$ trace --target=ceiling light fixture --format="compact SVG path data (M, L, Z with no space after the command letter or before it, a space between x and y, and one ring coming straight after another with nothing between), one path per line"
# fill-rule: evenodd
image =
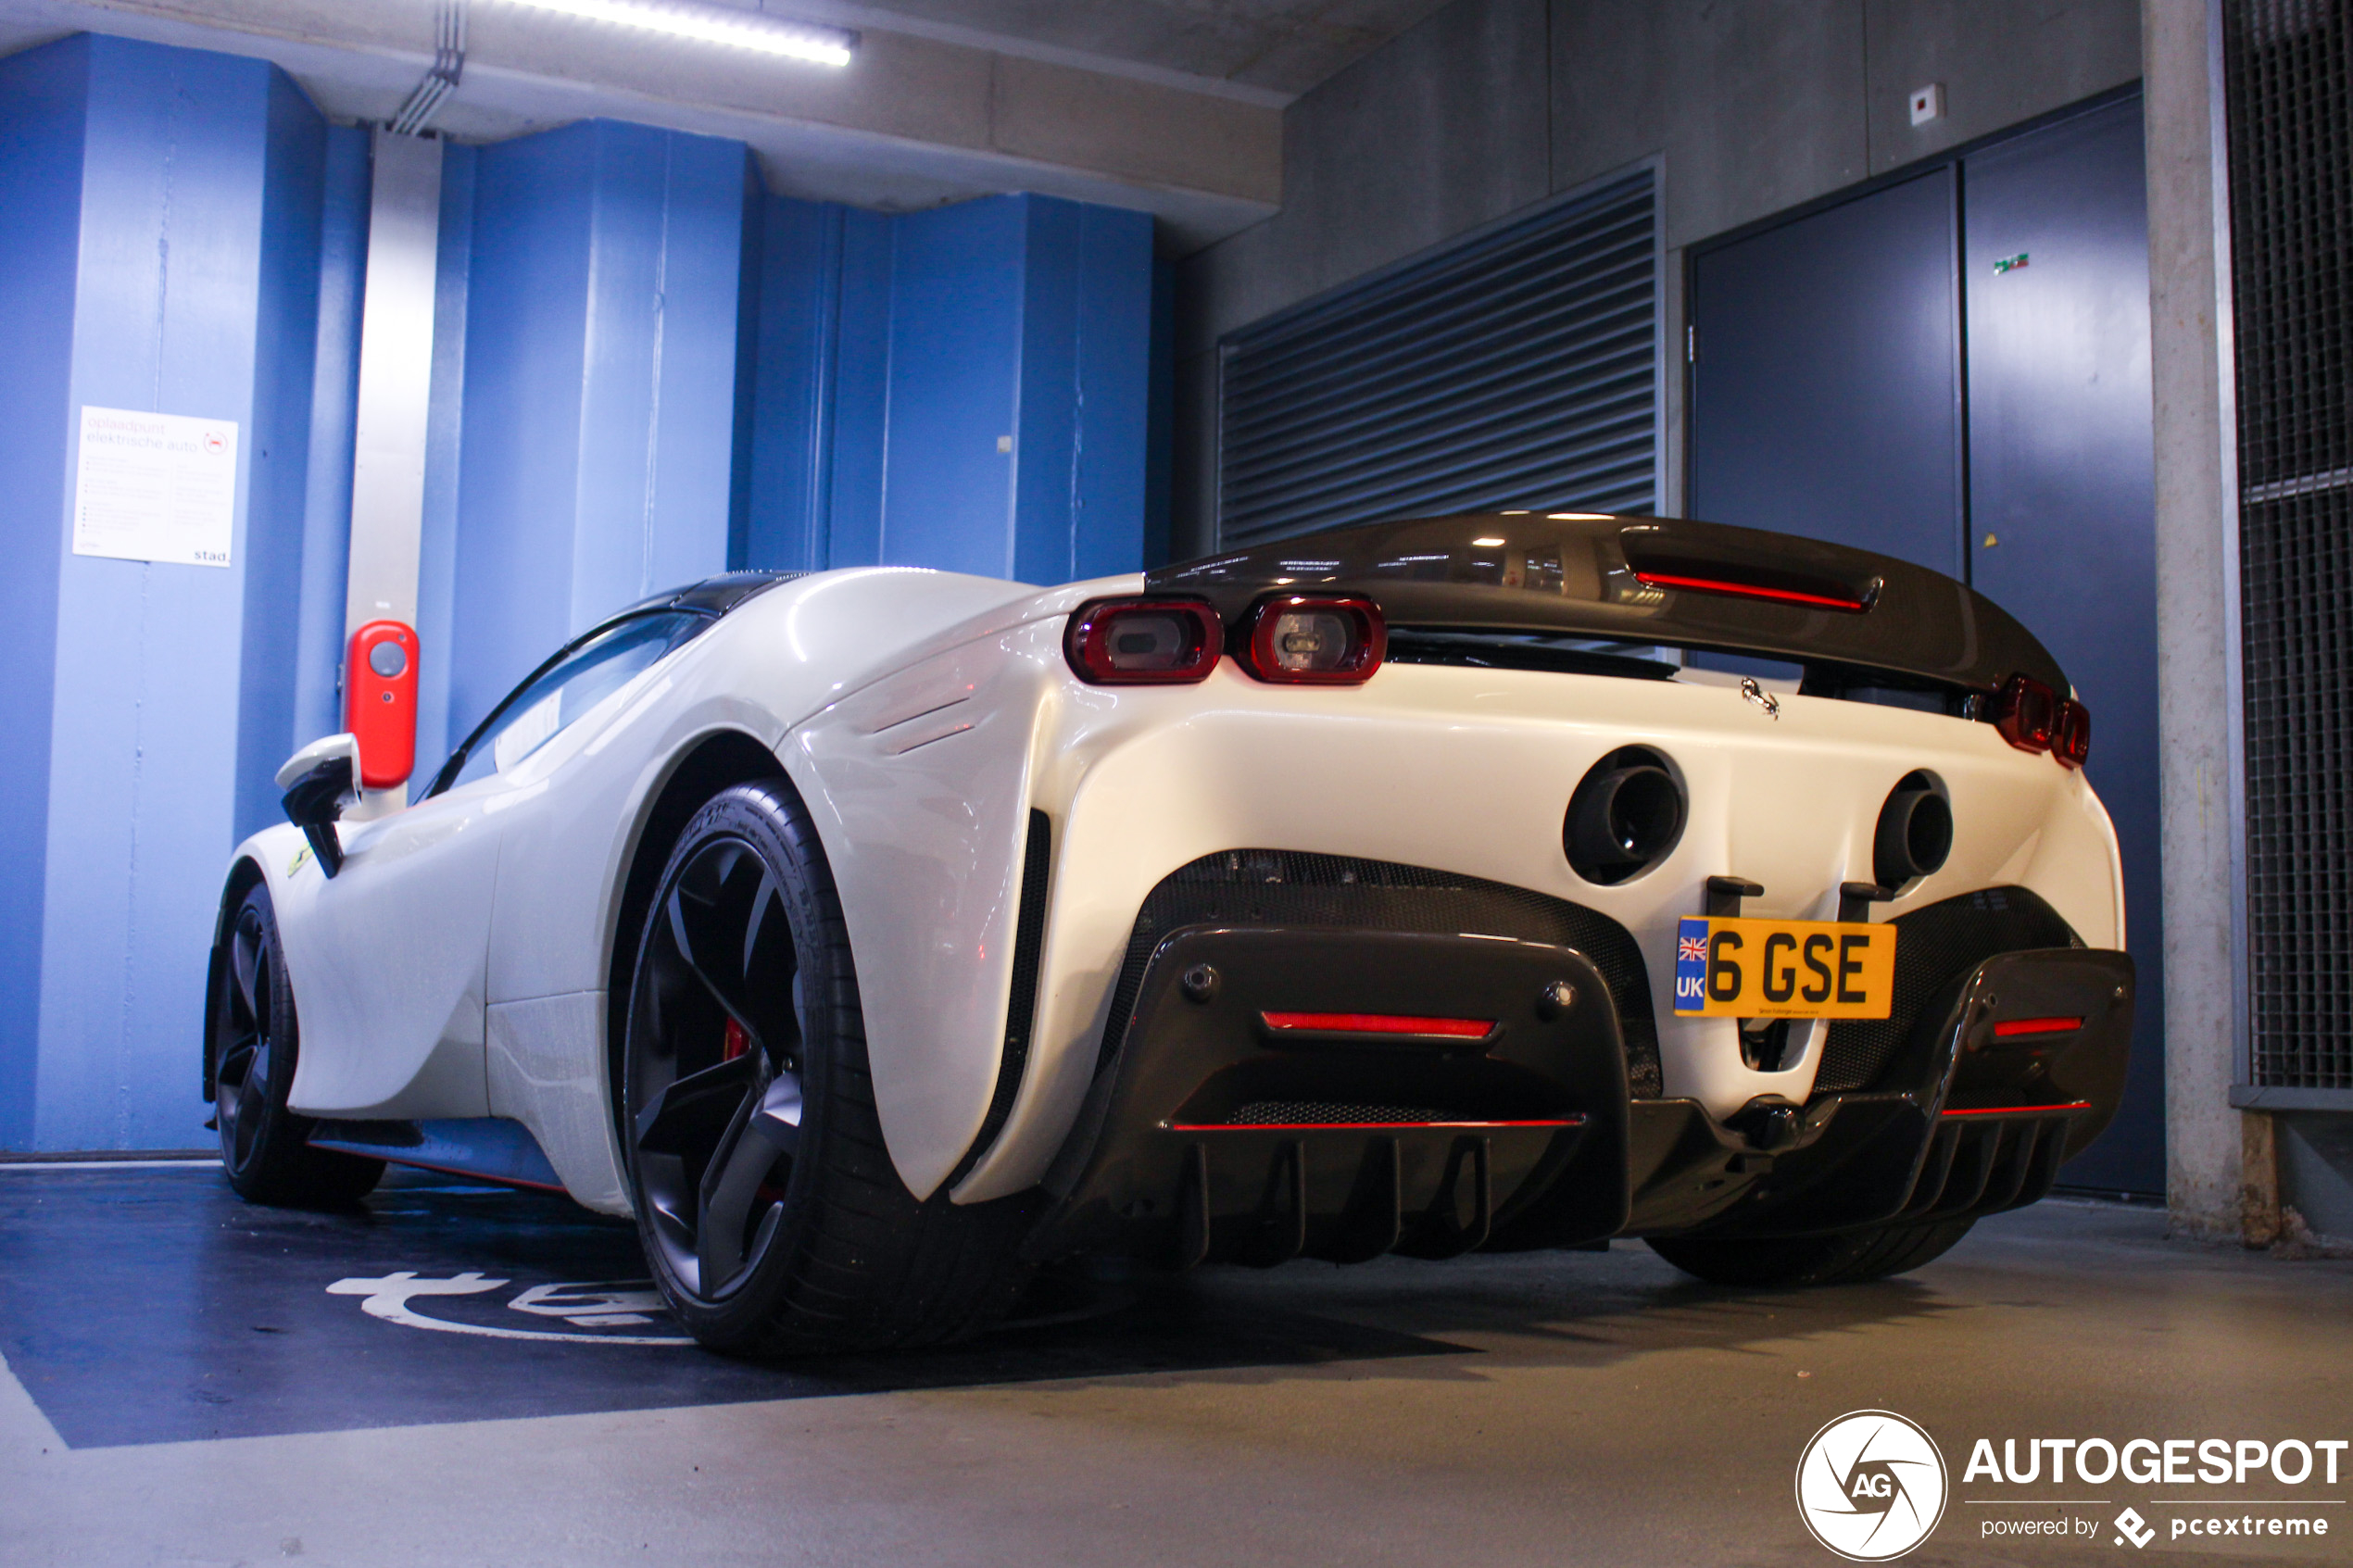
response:
M510 0L512 4L592 20L668 33L676 36L838 68L849 66L860 38L855 31L779 20L766 16L711 6L656 3L652 0Z

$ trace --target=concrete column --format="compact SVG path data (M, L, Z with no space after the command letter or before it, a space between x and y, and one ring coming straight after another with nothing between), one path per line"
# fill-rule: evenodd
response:
M210 922L229 849L275 811L269 774L290 750L316 328L324 124L287 77L262 61L83 35L0 60L0 476L14 553L0 597L6 669L0 715L12 740L0 767L0 1148L56 1149L191 1148L207 1142L196 1073ZM236 421L240 467L227 567L76 556L69 544L79 412L84 405Z
M2221 157L2214 107L2216 40L2210 0L2143 0L2157 498L2169 1195L2173 1228L2185 1236L2265 1242L2277 1202L2270 1131L2259 1113L2233 1110L2228 1098L2235 1069L2239 1021L2233 798L2238 784L2233 736L2235 654L2231 597L2237 589L2229 500L2234 481L2229 345L2217 328L2227 302L2227 259L2218 254Z
M377 129L371 139L372 170L355 433L346 635L372 620L392 619L415 626L429 402L433 369L443 144Z

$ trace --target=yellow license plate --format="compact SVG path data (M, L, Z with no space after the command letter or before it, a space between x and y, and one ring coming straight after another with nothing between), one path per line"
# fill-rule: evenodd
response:
M1885 1019L1891 1013L1896 931L1892 924L1737 918L1685 917L1679 923L1673 1011L1678 1015L1766 1018Z

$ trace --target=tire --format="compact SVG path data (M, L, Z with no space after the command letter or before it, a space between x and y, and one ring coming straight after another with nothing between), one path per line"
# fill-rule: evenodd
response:
M220 1134L224 1171L233 1188L248 1202L314 1209L349 1207L375 1187L384 1171L383 1161L309 1148L307 1140L315 1123L289 1110L287 1100L298 1052L299 1023L267 883L257 883L240 900L230 922L223 985L209 1017L209 1058L215 1064L215 1120Z
M1678 1269L1713 1284L1736 1286L1814 1286L1866 1281L1908 1272L1942 1255L1967 1236L1974 1222L1966 1218L1818 1236L1749 1240L1694 1237L1651 1237L1647 1245Z
M885 1146L871 1081L855 967L836 887L813 827L792 785L779 778L723 790L688 822L662 870L632 970L619 1086L631 1193L651 1273L675 1318L706 1348L760 1357L909 1347L962 1336L989 1323L1017 1299L1029 1273L1014 1255L1034 1207L1026 1197L960 1208L941 1190L920 1201L903 1185Z

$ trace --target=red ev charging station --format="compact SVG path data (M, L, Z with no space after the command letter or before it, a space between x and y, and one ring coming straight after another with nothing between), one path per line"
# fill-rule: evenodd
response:
M358 738L362 786L372 790L390 789L409 779L414 767L419 644L414 629L398 621L378 620L361 626L352 636L347 652L346 681L346 729Z

